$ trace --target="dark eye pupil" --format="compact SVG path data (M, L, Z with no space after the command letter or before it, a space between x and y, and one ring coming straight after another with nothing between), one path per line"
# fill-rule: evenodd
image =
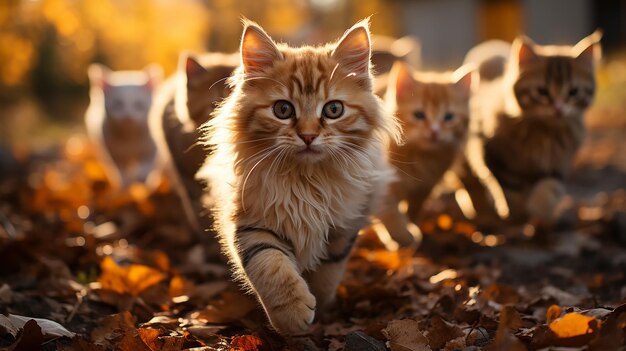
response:
M451 113L446 113L444 116L444 121L447 121L448 122L453 120L454 119L454 115Z
M537 90L540 95L543 96L548 96L549 94L548 90L545 88L538 88Z
M573 97L574 96L578 95L579 90L577 89L579 88L571 88L569 92L569 95Z
M286 119L292 117L294 113L294 109L292 104L291 103L287 101L282 100L277 102L276 102L274 106L274 114L280 119Z
M339 101L332 101L324 105L322 113L323 113L324 117L335 119L341 117L344 108L342 103Z
M415 118L419 120L423 120L425 119L425 115L424 112L420 111L416 111L414 114Z

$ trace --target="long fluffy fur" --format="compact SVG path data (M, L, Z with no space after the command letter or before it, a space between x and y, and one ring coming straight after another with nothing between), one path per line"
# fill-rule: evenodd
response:
M399 138L398 127L393 117L384 112L380 100L372 94L371 72L357 74L346 67L358 69L359 64L343 66L333 55L338 44L330 44L319 48L307 47L294 49L280 43L274 48L265 38L261 47L255 48L263 57L251 62L253 72L246 72L242 66L231 80L233 91L216 112L214 118L205 125L206 143L215 149L198 174L210 187L210 196L222 245L232 264L235 277L258 296L275 328L284 333L300 332L310 321L310 313L316 300L330 300L343 271L344 257L334 266L321 263L352 244L355 234L364 224L393 174L385 160L384 148L390 139ZM295 154L266 152L274 147L273 140L282 140L293 133L289 126L278 126L271 116L263 116L265 110L259 104L283 98L283 94L294 94L291 100L304 104L322 99L348 101L359 104L352 113L335 122L334 127L345 126L358 129L353 136L354 149L313 162L299 161ZM246 249L260 241L270 243L280 250L267 250L258 255L250 266L245 267L241 256ZM276 65L270 66L268 74L256 72L258 63L263 64L267 56L278 57ZM254 30L252 35L263 36L262 28L247 21L245 33ZM276 284L291 285L291 289L268 296ZM262 228L245 235L237 235L237 228ZM347 60L358 60L359 52L349 52ZM367 28L367 24L359 23L354 28ZM283 309L274 306L282 299Z

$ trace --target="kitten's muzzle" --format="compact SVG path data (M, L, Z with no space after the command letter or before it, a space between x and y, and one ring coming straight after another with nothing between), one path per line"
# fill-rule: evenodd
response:
M303 142L308 146L310 146L313 142L319 135L320 134L310 133L304 133L300 134L300 132L298 135Z

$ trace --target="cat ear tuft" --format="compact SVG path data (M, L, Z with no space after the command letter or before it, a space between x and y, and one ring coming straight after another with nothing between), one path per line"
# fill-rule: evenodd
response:
M478 76L476 73L476 66L473 64L468 64L459 68L453 73L452 78L454 82L454 87L455 91L459 93L463 98L469 98L473 89L471 88L475 85L474 81Z
M163 71L161 66L157 64L150 64L144 68L143 71L148 77L147 81L145 85L151 90L154 90L161 82L163 78Z
M244 20L245 27L242 35L240 51L242 65L246 74L253 73L260 73L272 67L276 61L282 60L283 56L267 33L257 24L248 20Z
M596 67L596 64L600 61L602 54L602 50L601 46L600 41L602 37L602 31L598 29L588 36L584 38L575 45L573 49L574 54L576 57L576 61L587 67L592 70Z
M396 61L393 66L389 74L389 82L388 91L393 88L392 92L396 94L395 95L396 100L409 97L412 95L416 85L416 81L413 75L413 71L411 67L406 63L402 61Z
M332 53L332 57L339 61L341 66L352 73L359 74L369 74L371 50L371 42L369 30L369 18L356 23L353 27L346 31L336 46Z
M513 54L517 57L518 63L520 67L524 66L533 61L537 58L537 54L534 49L535 45L531 39L526 36L520 36L515 39L512 46Z
M88 71L88 75L91 86L100 88L100 89L104 90L110 86L107 81L107 77L110 73L110 71L105 65L94 63L89 66Z

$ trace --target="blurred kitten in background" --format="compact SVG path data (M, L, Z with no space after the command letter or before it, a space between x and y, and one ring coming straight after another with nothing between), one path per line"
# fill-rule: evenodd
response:
M542 46L534 43L526 37L518 37L510 48L510 52L503 75L490 82L482 82L472 100L472 116L471 137L468 142L467 153L468 164L461 177L471 196L476 212L480 215L487 215L495 211L502 217L510 216L511 221L520 223L530 219L534 222L551 224L557 220L559 204L565 195L564 180L570 172L575 155L584 138L583 115L593 100L596 86L595 70L601 54L600 33L596 32L582 40L574 46ZM483 59L475 63L481 66L495 56L487 54L490 48L481 44L471 52L484 51Z
M154 143L148 129L147 118L152 101L153 93L162 79L162 69L156 65L151 65L140 71L122 71L114 72L99 64L92 64L88 72L91 86L90 95L90 104L85 116L86 127L88 134L96 148L97 154L104 166L108 177L113 187L120 190L125 189L134 182L146 182L154 167L156 151Z
M211 226L204 222L210 217L204 214L200 200L203 192L203 186L194 176L207 157L206 147L198 142L201 136L197 128L208 121L215 107L230 91L226 81L238 64L240 59L238 54L229 54L209 53L201 55L181 54L177 73L166 81L156 94L155 101L150 111L150 131L157 145L158 168L155 172L165 172L172 181L181 201L191 227L199 232Z
M464 66L451 73L434 73L416 72L405 63L398 61L393 67L389 76L385 100L388 109L394 112L402 125L404 144L392 144L388 152L390 162L396 167L397 181L391 185L385 212L376 215L385 226L386 232L374 226L381 239L389 249L413 244L421 238L418 228L410 222L416 220L425 201L433 189L460 154L465 142L468 128L469 102L472 83L472 67ZM403 209L398 205L402 202L409 206Z

